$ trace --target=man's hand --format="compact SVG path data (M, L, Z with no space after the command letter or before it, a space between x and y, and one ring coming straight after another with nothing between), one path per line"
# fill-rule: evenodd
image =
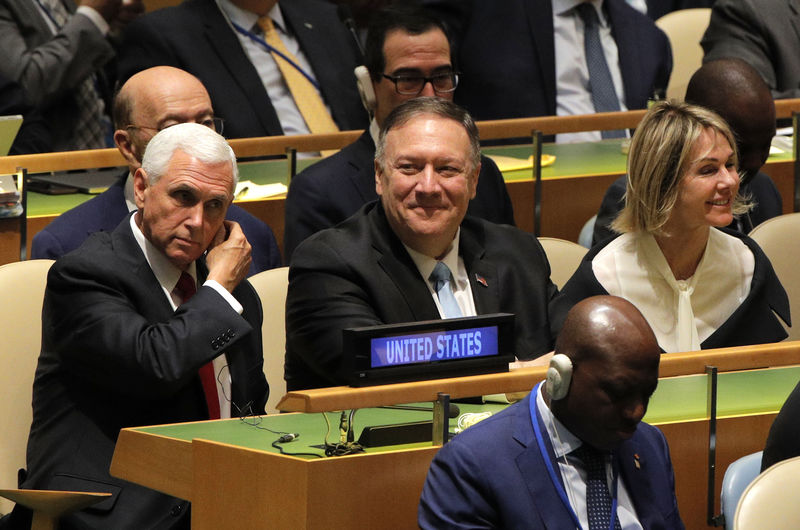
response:
M251 246L247 240L238 223L226 220L210 246L206 257L206 261L209 271L207 279L216 281L230 292L246 277L252 260L251 255Z

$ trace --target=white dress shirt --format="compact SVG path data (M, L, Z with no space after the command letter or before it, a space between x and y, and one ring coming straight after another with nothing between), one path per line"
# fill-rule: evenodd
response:
M182 301L174 290L182 271L172 264L163 253L147 240L135 221L136 215L131 215L130 220L130 225L135 239L142 251L148 264L153 272L173 310L177 310ZM229 397L231 394L231 381L228 369L226 355L223 353L213 360L213 364L219 400L221 418L231 418L231 411ZM206 280L203 285L215 289L240 315L243 311L243 307L230 293L217 282L213 280ZM187 272L197 282L196 263L192 262Z
M460 227L454 239L453 243L443 259L437 260L416 251L404 245L418 269L435 303L441 318L445 318L444 313L433 285L429 278L438 261L442 261L449 268L454 279L451 283L452 290L463 316L477 316L468 275L463 260L459 255Z
M704 253L693 276L686 280L676 280L654 237L647 233L629 233L619 236L600 251L592 262L593 273L598 281L609 294L625 298L637 307L653 329L660 347L667 353L700 350L701 343L720 327L741 304L749 294L756 260L749 248L739 239L712 228Z
M594 114L595 110L589 87L589 76L584 47L584 24L575 7L584 2L583 0L552 0L553 14L556 78L556 114L560 116L569 115ZM597 11L600 25L599 33L605 56L620 105L620 110L627 110L624 102L625 98L617 46L611 33L611 27L602 7L602 0L587 0ZM600 131L586 131L588 132L557 134L556 142L600 141L601 137Z
M544 385L540 385L536 397L536 406L544 425L558 463L558 468L573 510L579 518L582 528L589 529L586 501L586 493L587 473L581 460L569 453L580 447L583 443L580 439L573 435L552 413L545 403L542 393ZM622 530L638 530L642 529L632 501L623 480L619 477L617 488L618 503L617 514ZM610 486L612 479L612 468L610 458L607 458L606 465L607 480ZM549 475L543 474L538 480L550 480Z

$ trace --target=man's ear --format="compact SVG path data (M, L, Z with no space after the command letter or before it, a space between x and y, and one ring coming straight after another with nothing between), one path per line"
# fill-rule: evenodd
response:
M471 200L475 198L477 191L477 186L481 168L481 163L479 162L474 170L470 183L471 189L469 190L470 194L469 196Z
M133 185L134 197L136 205L139 210L142 210L144 206L146 193L148 186L148 178L144 168L139 167L134 174L133 179Z
M140 160L143 153L137 153L138 149L131 136L126 129L117 129L114 133L114 141L118 149L125 159L129 167L135 169L141 166Z
M382 183L383 171L377 159L374 161L375 179L375 186L376 192L380 197L383 193L383 187Z

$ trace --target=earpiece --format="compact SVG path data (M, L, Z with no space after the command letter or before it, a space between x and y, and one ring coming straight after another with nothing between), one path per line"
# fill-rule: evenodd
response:
M573 371L573 367L570 358L563 354L556 354L551 358L546 376L545 389L551 400L560 400L566 397L569 390Z
M358 91L362 101L362 103L370 115L374 114L376 105L376 97L372 83L372 79L366 66L360 65L355 68L354 72L357 82Z

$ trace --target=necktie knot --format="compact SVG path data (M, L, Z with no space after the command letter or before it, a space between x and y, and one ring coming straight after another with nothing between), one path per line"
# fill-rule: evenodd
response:
M267 15L259 17L257 21L258 27L266 34L276 31L275 30L274 24L271 18Z
M583 22L585 26L593 28L599 24L599 20L596 9L589 3L580 3L576 8L577 11Z
M182 272L174 288L174 292L178 295L183 303L187 302L197 291L196 282L189 273Z
M451 284L451 272L447 265L440 261L435 266L429 277L429 281L431 281L436 292L441 306L444 318L455 318L463 316L454 294Z

